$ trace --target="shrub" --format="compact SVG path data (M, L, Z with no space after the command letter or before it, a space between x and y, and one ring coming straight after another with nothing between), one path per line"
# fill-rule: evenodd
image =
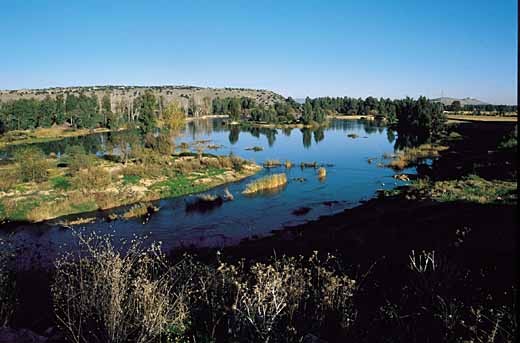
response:
M8 169L6 170L0 170L0 191L7 191L13 188L18 182L18 178L17 173L15 170Z
M65 151L67 164L68 164L69 170L72 174L74 174L83 169L91 168L94 165L95 157L92 155L86 152L83 146L78 145L76 146L71 146L67 147Z
M104 187L108 186L111 182L111 176L108 170L101 167L93 167L88 169L79 171L76 175L73 180L74 185L79 189L86 190L93 190L97 188Z
M15 309L15 283L14 278L9 269L9 265L12 257L12 248L8 241L6 241L0 238L0 327L6 326L10 321Z
M141 239L136 239L124 246L123 253L116 249L110 237L92 234L88 236L78 233L79 249L77 253L66 253L56 260L56 274L52 289L54 308L59 325L65 332L68 339L74 342L146 342L157 341L174 327L179 335L184 332L187 315L182 293L173 294L173 279L159 246L152 244L149 248L144 247Z
M189 288L190 302L189 308L193 322L198 324L193 329L198 337L204 337L209 341L236 341L259 342L298 342L304 334L320 329L330 317L339 320L341 326L346 329L352 325L357 314L353 307L353 300L357 287L355 281L340 271L334 262L335 258L329 255L325 260L320 260L316 252L308 260L301 256L276 258L266 263L255 263L248 268L243 261L233 264L220 262L217 266L205 265L188 258L178 265L177 275L184 275L187 279L180 278L179 282ZM219 332L225 337L217 337Z
M124 175L123 176L123 184L127 185L131 184L135 184L139 183L139 182L141 178L139 175L132 175L126 174Z
M18 165L19 171L19 175L20 179L24 182L42 182L47 180L48 176L48 171L49 165L44 154L39 148L28 146L17 149L14 154L14 158Z
M70 180L67 178L62 176L58 176L51 179L50 180L51 184L53 188L59 190L63 190L65 191L70 189L71 185Z

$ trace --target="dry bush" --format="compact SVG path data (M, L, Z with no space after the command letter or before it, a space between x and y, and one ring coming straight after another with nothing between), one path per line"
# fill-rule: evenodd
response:
M229 157L225 156L220 156L216 157L218 158L220 166L225 169L229 169L233 168L233 163L231 159Z
M144 161L143 163L139 163L127 164L122 171L123 175L132 175L138 176L142 178L153 178L162 176L164 170L162 166L158 164L151 161Z
M111 181L111 177L110 172L102 167L94 167L79 171L73 179L73 184L76 188L89 191L101 188L110 185Z
M174 294L172 275L159 246L154 244L145 248L141 239L135 239L127 243L119 250L114 247L111 237L92 234L86 236L78 232L79 245L76 253L66 253L56 260L56 274L52 289L54 308L58 323L66 334L68 339L75 342L156 342L170 331L183 332L187 316L182 294Z
M207 158L203 158L201 162L206 166L209 167L215 168L217 169L224 168L221 161L223 160L216 157L205 157ZM231 164L230 169L232 165L233 164Z
M1 170L0 171L0 191L7 191L14 187L18 183L18 179L16 171L11 169L3 169Z
M174 169L184 175L186 175L198 170L202 169L202 165L200 160L199 159L189 158L183 158L175 161L174 165Z
M424 144L417 147L411 148L406 148L402 151L397 154L392 156L393 159L387 166L392 168L396 170L401 170L406 168L416 163L421 159L434 158L439 156L439 152L449 149L445 146L428 144Z
M287 178L285 173L281 173L279 174L275 174L264 177L247 184L246 188L243 192L243 194L253 194L260 191L273 189L281 187L287 184Z
M235 264L221 263L216 267L195 262L189 258L189 263L183 265L183 272L177 273L188 278L181 283L190 289L190 310L193 321L197 326L193 328L196 337L210 341L218 340L219 336L225 341L269 342L298 342L304 334L321 328L322 324L330 319L340 321L339 326L347 330L356 318L356 312L353 307L353 298L356 287L355 282L334 266L334 257L330 256L321 261L315 253L309 259L286 257L276 258L268 263L255 263L248 268L241 262Z
M326 169L323 167L321 167L319 168L317 173L319 178L325 178L327 173Z
M15 309L15 283L14 278L9 269L9 265L12 257L12 247L9 242L0 238L0 328L8 325Z

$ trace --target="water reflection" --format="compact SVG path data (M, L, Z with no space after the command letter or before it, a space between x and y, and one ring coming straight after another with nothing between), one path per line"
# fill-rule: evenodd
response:
M226 155L232 153L261 164L267 160L291 161L296 166L301 166L301 162L314 162L327 168L327 177L319 179L315 168L278 168L264 169L253 177L212 189L211 194L223 194L226 187L235 196L234 201L197 204L188 201L196 195L160 200L157 205L161 210L153 215L144 226L141 220L116 221L108 222L102 219L109 215L105 211L94 214L100 219L93 224L88 224L86 229L94 229L101 232L114 232L117 238L131 238L135 234L150 233L152 239L163 241L166 247L188 244L208 245L231 244L247 236L268 234L272 230L285 225L292 225L334 213L356 205L359 200L372 197L378 188L392 188L401 181L394 180L392 170L377 167L377 163L367 163L367 159L378 159L385 153L393 152L393 144L397 137L395 133L375 123L352 120L332 120L329 127L314 129L241 128L237 126L230 127L222 124L222 119L187 122L180 138L171 132L157 131L154 136L165 135L174 140L178 151L192 149L199 144L211 144L217 147L212 153ZM65 139L60 141L37 144L47 152L64 151L66 146L82 144L88 151L114 154L119 150L127 154L147 144L150 137L144 137L133 131L125 131ZM13 229L19 237L38 244L48 242L55 244L68 243L70 232L51 225L46 226L38 224ZM242 194L247 184L253 180L270 174L285 172L289 181L284 188L250 197ZM305 213L293 214L296 209L303 207L313 209ZM354 134L360 137L369 135L366 139L348 139L347 134ZM263 149L255 151L246 149L257 145Z

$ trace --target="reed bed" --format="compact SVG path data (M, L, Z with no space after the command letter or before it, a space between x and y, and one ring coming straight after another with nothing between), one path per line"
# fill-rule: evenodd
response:
M270 175L254 181L246 185L246 188L243 192L243 194L253 194L260 191L266 190L273 189L283 186L287 183L287 178L285 173L276 174Z
M324 167L320 167L318 170L318 176L321 180L321 178L325 178L327 174L327 172L325 168Z
M270 168L279 167L283 164L278 160L268 160L264 162L263 166L267 168Z

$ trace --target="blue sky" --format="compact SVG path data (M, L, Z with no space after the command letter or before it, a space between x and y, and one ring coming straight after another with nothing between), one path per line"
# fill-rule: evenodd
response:
M397 97L425 95L429 96L475 97L493 103L516 103L517 85L517 0L482 1L478 0L404 1L281 1L150 1L16 1L0 0L0 89L36 88L54 86L117 84L138 85L185 84L201 86L267 88L292 97L316 96Z

